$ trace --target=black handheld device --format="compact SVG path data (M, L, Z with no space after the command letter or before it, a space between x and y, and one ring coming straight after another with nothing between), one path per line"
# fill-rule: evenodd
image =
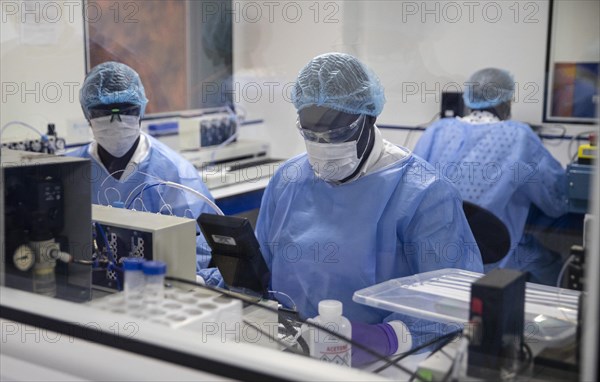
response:
M226 284L233 290L256 295L266 295L270 278L270 272L262 256L259 245L248 219L239 217L217 215L202 213L197 221L205 238L211 249L212 261L219 270Z

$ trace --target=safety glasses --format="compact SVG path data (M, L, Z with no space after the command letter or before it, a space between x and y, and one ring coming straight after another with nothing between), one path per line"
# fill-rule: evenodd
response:
M316 142L337 143L345 142L355 135L359 128L363 127L365 120L365 115L361 113L360 117L351 124L347 126L340 127L322 132L316 132L302 127L299 117L296 122L296 127L305 140Z
M140 116L141 107L138 105L125 105L111 106L109 105L104 107L97 107L89 109L90 119L100 118L101 117L112 116L111 121L112 123L115 118L121 121L120 115Z

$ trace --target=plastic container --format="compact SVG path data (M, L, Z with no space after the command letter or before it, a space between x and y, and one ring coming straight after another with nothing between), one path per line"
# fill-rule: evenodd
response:
M143 272L143 267L144 259L135 257L123 258L124 284L124 289L125 299L127 304L138 303L141 301L144 292L145 282L145 276Z
M471 284L484 275L483 274L456 269L444 269L391 280L357 291L353 294L353 301L366 305L419 318L455 325L463 325L468 322ZM525 321L524 331L525 340L545 341L548 346L558 346L573 340L576 333L578 304L580 292L526 282Z
M303 328L303 337L307 340L310 350L311 357L316 358L325 362L333 363L350 367L351 365L351 344L325 332L306 325ZM351 340L352 332L350 321L342 315L343 307L342 302L335 300L323 300L319 302L318 309L319 315L310 321L320 326L324 327L345 337Z
M164 297L164 280L166 272L166 263L159 261L145 261L142 267L145 278L144 297L144 302L147 304L162 304Z

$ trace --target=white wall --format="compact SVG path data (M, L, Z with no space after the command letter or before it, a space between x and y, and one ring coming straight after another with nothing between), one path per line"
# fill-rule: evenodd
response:
M538 108L542 102L548 3L542 1L530 2L535 12L530 22L525 22L522 8L518 16L511 8L514 2L477 2L469 8L460 3L445 2L377 1L366 6L363 19L365 36L361 54L379 74L388 91L388 107L380 119L396 124L411 125L427 122L440 108L439 94L442 89L464 88L463 84L471 73L482 68L492 66L503 68L513 73L517 82L517 96L513 106L515 117L537 123L542 119ZM411 90L414 83L418 86L415 95L406 95L403 89ZM524 98L531 93L530 100Z
M379 124L413 126L427 122L440 108L439 90L461 87L471 72L485 66L495 66L510 69L518 83L513 113L515 119L540 125L542 119L546 42L549 1L481 1L477 2L421 1L329 1L325 2L295 1L277 2L236 0L234 4L234 71L238 104L247 110L247 119L263 119L266 124L246 126L241 133L243 138L264 139L271 143L274 156L287 157L304 151L304 145L295 129L296 111L289 101L290 87L300 69L314 56L331 51L341 51L356 55L378 74L386 90L387 104L379 120ZM45 38L55 36L41 45L27 45L29 30L22 25L24 3L3 1L2 5L1 56L2 94L1 125L13 119L23 120L43 130L48 122L56 123L59 134L67 137L68 143L84 142L90 136L88 127L73 128L75 121L83 122L77 95L84 73L83 23L79 2L36 1L42 21L52 21L43 25ZM384 130L384 137L412 148L419 137L419 132ZM549 148L563 164L568 162L567 142ZM587 32L593 41L598 41L593 28L584 29L577 23L571 27L561 26L560 30ZM590 15L586 7L598 7L598 1L579 1L577 13ZM25 130L9 128L3 138L33 134ZM567 126L568 136L587 130L591 126ZM57 18L49 4L61 4L61 17ZM564 0L558 0L558 8L574 10ZM556 133L559 129L549 126L546 133ZM31 21L36 16L28 13L25 19ZM57 100L56 90L63 92ZM17 12L9 6L18 5Z
M1 40L0 44L1 60L2 104L0 110L0 123L2 127L9 121L18 120L29 124L45 133L48 123L55 123L59 135L64 136L69 135L68 143L89 139L89 132L80 108L78 95L80 86L85 74L84 57L82 5L80 1L34 1L30 2L16 1L1 1ZM8 140L38 137L35 133L18 126L10 126L1 137ZM68 129L77 123L81 124L79 129Z
M244 20L243 5L238 9L242 16L234 26L235 52L234 59L236 80L243 84L249 80L258 82L274 80L283 83L293 81L296 73L315 55L328 51L342 51L356 55L378 74L386 91L387 102L378 122L384 125L414 126L428 122L440 108L440 90L462 88L469 75L477 69L492 66L508 69L513 73L517 82L517 89L512 111L514 119L540 125L542 120L545 66L549 5L548 1L509 2L505 1L458 2L440 1L385 1L340 1L326 10L321 2L320 18L314 19L316 13L311 2L299 2L304 12L300 23L291 23L275 11L275 19ZM263 100L250 104L251 116L264 118L266 123L259 135L271 140L274 155L287 157L305 150L294 129L295 109L279 94L275 93L275 100ZM420 133L395 130L383 130L384 137L397 143L413 147ZM563 164L568 163L567 142L549 141L548 148ZM567 136L591 129L590 126L567 126ZM543 131L547 134L557 134L561 129L549 124ZM581 1L580 7L595 6L595 2ZM330 24L324 22L324 14L329 15ZM561 9L568 2L560 0ZM242 94L241 103L246 104Z
M343 22L344 2L335 2L319 3L304 1L281 3L269 14L268 2L251 2L235 1L234 34L234 80L239 90L236 95L240 105L248 111L248 119L264 119L266 123L262 128L247 127L240 132L242 137L265 139L271 143L273 157L288 157L304 151L304 144L295 127L296 112L289 99L290 88L303 65L316 55L335 50L345 51L348 47L344 45ZM263 17L254 17L257 13L251 4L257 4Z
M555 61L598 61L600 58L600 45L598 41L598 36L600 36L600 23L597 21L600 16L600 1L580 0L563 1L556 2L556 8L554 12L558 17L554 18L553 31L556 35L556 39L557 43L552 53Z

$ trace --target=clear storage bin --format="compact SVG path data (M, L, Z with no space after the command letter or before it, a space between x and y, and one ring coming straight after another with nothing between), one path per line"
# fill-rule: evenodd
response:
M480 278L483 274L457 269L444 269L391 280L357 291L353 294L353 300L358 303L419 318L450 324L467 323L469 315L470 289L473 282ZM550 346L557 346L572 340L576 334L578 303L580 292L571 290L530 283L526 283L525 319L525 341L545 341Z

